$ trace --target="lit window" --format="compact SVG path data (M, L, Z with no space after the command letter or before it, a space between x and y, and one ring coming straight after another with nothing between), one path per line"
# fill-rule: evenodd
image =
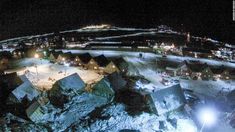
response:
M115 68L114 64L112 67L113 68Z
M97 68L95 65L94 69L96 70Z

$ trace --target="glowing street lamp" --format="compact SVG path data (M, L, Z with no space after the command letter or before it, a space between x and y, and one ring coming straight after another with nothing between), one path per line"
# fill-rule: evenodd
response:
M39 55L36 53L34 56L34 58L39 58Z
M198 118L201 123L202 123L202 128L201 126L200 132L202 132L205 126L211 126L215 124L217 119L217 111L215 109L207 107L206 107L202 109L201 109L198 114Z
M70 65L69 63L64 63L65 69L65 77L67 73L67 67L71 66Z
M47 52L45 51L43 51L44 57L48 56L47 55Z

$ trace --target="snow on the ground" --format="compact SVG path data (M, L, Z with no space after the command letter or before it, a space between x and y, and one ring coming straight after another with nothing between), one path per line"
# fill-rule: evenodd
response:
M94 81L99 81L102 77L103 76L98 74L94 71L90 70L85 70L80 67L67 67L63 65L61 65L49 63L49 61L43 59L25 58L27 59L18 60L14 62L13 62L15 66L15 69L8 70L7 72L17 72L19 76L25 74L30 81L37 87L40 89L44 89L49 90L56 81L70 75L74 73L78 73L78 74L85 83L90 83Z
M97 96L87 93L82 93L84 94L74 96L69 102L65 104L64 108L62 110L54 107L50 104L46 105L44 108L48 113L45 115L41 121L38 122L43 123L44 123L50 126L53 130L54 131L63 131L68 128L69 129L72 124L77 124L79 125L81 119L91 112L97 107L99 107L105 104L106 104L107 100L105 98Z
M137 130L141 131L142 132L152 132L159 131L159 121L166 121L166 117L164 116L157 116L153 114L145 113L143 113L137 116L130 116L125 110L125 106L122 104L116 104L118 105L114 105L110 106L103 111L102 116L109 116L110 118L106 120L101 120L99 119L97 120L89 126L83 127L76 125L75 129L78 131L82 131L86 132L91 131L98 131L113 132L117 132L124 129ZM160 130L163 132L171 132L173 131L178 132L182 132L186 131L191 132L196 132L197 130L192 120L189 119L184 116L182 116L179 114L175 113L174 115L177 120L177 128L175 128L168 122L166 122L167 129L165 130ZM191 127L192 131L188 131Z
M127 57L123 58L126 59L128 63L133 67L128 69L131 69L127 72L131 75L138 75L144 76L147 80L151 81L152 82L148 85L145 85L144 88L150 90L155 90L163 88L169 87L162 84L162 80L163 78L162 74L158 72L159 69L157 68L155 60L150 58L140 58Z
M182 56L166 55L168 56L164 59L175 62L183 62L185 60L195 61L199 61L203 63L207 63L208 65L219 66L223 65L228 67L235 68L235 63L233 63L226 61L216 60L205 58L198 58ZM162 56L160 55L156 55L157 58L162 58Z
M218 94L227 93L235 89L235 81L232 80L228 81L219 80L215 81L209 80L211 81L195 80L189 80L181 79L180 82L181 87L186 89L190 89L202 95L208 96L211 97L216 97L220 95Z
M20 131L28 132L32 132L32 130L36 131L40 131L45 132L50 131L45 126L40 124L30 123L25 120L18 117L10 113L6 113L5 117L3 118L5 119L1 118L0 117L0 121L4 121L3 122L0 122L0 131L3 132ZM3 123L4 122L4 125Z

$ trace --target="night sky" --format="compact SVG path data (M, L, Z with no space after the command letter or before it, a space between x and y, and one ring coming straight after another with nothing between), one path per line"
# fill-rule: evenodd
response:
M138 27L143 28L156 27L161 24L166 24L178 30L189 31L191 34L199 36L207 36L227 42L235 44L235 22L232 21L232 0L161 0L163 1L155 0L0 0L0 40L12 37L46 33L62 30L76 29L87 25L104 23L124 27Z

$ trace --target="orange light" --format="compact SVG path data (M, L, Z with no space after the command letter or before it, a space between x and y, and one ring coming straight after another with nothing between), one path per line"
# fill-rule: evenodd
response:
M37 54L34 55L35 58L39 58L39 55Z

